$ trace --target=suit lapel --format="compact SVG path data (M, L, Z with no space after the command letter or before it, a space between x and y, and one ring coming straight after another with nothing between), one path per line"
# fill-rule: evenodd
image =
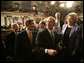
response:
M62 34L64 35L65 31L67 27L67 26L66 24L63 28Z
M50 46L53 44L51 36L48 30L46 28L46 32L45 36L46 34L45 38L49 39L46 41L50 42L47 44L50 44Z
M34 44L35 34L33 30L32 33L32 44Z
M72 35L75 29L75 27L74 25L70 32L69 37L69 39ZM63 29L62 34L64 35L66 29L68 25L65 25Z
M25 31L25 34L27 38L28 40L29 38L27 31Z
M27 31L25 31L25 35L28 43L31 44L30 41L29 37L27 33Z
M75 29L74 25L70 32L69 37L69 39L72 35Z
M51 36L48 30L46 28L46 34L49 38L50 40L51 38Z

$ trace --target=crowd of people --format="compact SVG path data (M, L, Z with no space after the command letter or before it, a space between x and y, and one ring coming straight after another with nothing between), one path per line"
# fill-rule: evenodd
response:
M3 40L1 40L1 58L0 56L1 60L0 61L3 62L83 62L83 23L79 24L77 23L78 21L78 17L76 13L74 12L69 13L65 18L65 20L62 20L60 19L61 15L58 11L55 15L55 17L51 16L47 17L46 20L43 20L39 22L38 26L35 25L34 20L30 19L25 22L26 27L24 28L16 23L15 23L11 25L11 29L10 33L8 33L4 41L4 45L3 43ZM19 33L18 30L18 28L19 29ZM5 48L4 46L5 44ZM19 25L19 28L18 27Z

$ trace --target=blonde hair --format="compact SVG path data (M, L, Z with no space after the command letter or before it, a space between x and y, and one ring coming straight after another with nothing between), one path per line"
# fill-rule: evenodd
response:
M77 14L74 12L70 13L65 17L65 21L70 15L72 17L75 22L77 22L78 18Z

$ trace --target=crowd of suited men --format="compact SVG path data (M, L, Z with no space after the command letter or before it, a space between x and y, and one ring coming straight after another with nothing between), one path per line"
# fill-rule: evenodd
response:
M7 34L6 39L5 37L4 45L3 44L3 40L1 40L1 55L0 59L1 59L0 61L3 62L83 62L83 23L79 23L78 17L76 13L74 12L69 13L65 18L65 20L61 20L60 17L61 15L58 11L55 15L55 17L50 16L46 18L47 19L41 21L36 25L34 22L34 20L30 19L25 22L26 27L19 32L17 32L18 28L18 24L15 23L11 25L11 32ZM5 45L5 47L3 46Z

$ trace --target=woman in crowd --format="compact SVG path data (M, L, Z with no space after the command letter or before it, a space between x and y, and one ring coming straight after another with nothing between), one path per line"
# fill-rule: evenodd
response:
M63 57L63 61L75 61L76 60L77 62L76 58L77 60L77 55L76 54L77 50L80 40L80 27L76 24L77 20L77 14L74 12L70 13L66 16L66 18L67 24L64 24L62 28L62 33L61 31L62 35L62 45L61 43L62 47Z

